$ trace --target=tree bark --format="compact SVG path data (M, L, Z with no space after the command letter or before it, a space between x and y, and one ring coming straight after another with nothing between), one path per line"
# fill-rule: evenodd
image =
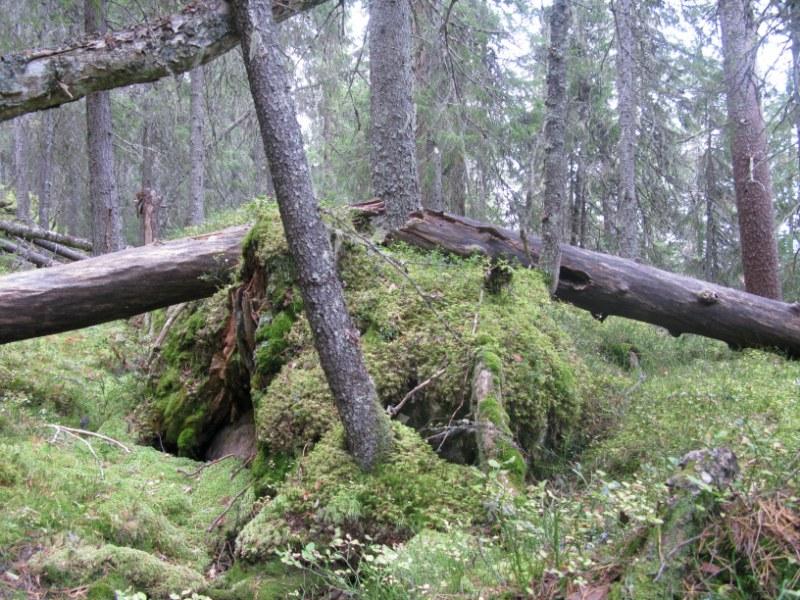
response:
M760 104L754 72L757 47L757 34L751 11L749 0L720 0L718 12L721 26L727 106L736 201L740 233L745 287L749 292L774 299L780 299L781 291L772 199L772 189L767 150L766 130Z
M90 241L77 237L43 229L32 225L25 225L20 223L4 221L0 221L0 230L12 235L16 235L31 240L42 239L84 250L91 251L93 246Z
M92 210L93 251L97 254L118 250L123 247L121 214L114 170L113 129L111 111L110 92L105 91L90 93L86 99L87 142L89 166L89 193ZM105 15L105 0L85 0L85 27L88 34L96 33L103 34L107 31Z
M84 327L207 296L226 283L238 264L241 244L248 227L238 227L203 236L121 251L73 264L0 277L0 344ZM777 350L795 358L800 357L800 303L789 304L664 271L621 258L564 245L562 249L562 264L556 297L589 311L598 318L616 315L665 327L674 334L691 333L721 340L736 348L753 347ZM415 213L407 224L395 232L395 238L422 249L438 249L464 256L480 253L499 258L506 258L528 265L536 261L542 242L536 238L528 238L529 256L516 232L464 217L426 211ZM384 212L381 201L352 207L368 217Z
M75 101L91 93L156 80L188 71L225 53L237 45L239 39L232 15L230 1L219 0L214 2L194 2L176 14L127 29L89 38L53 49L31 49L4 56L0 64L0 122L25 113L44 109ZM272 9L277 22L321 4L327 0L275 0Z
M287 76L283 68L269 2L265 0L235 0L235 11L241 37L243 54L267 158L271 171L286 239L297 271L305 312L312 330L316 349L344 428L348 450L362 469L370 470L383 460L391 447L391 434L388 418L381 408L374 385L367 371L361 350L359 335L348 314L328 232L321 218L314 193L299 126Z
M390 229L403 225L410 213L421 206L415 148L415 111L413 101L413 85L411 47L412 25L410 0L371 0L369 7L368 39L370 58L370 108L371 122L370 141L371 177L373 194L387 204L386 223Z
M635 55L633 31L634 12L631 0L616 0L613 7L616 30L617 95L620 135L618 146L618 199L616 220L618 248L620 256L634 259L639 253L638 203L636 193L635 148L636 140L636 117L637 107L635 91L634 60Z
M205 219L204 200L205 182L204 184L205 166L204 131L205 110L204 105L204 97L205 83L203 66L191 70L191 93L190 102L191 124L191 163L190 186L190 212L189 225L201 225Z
M211 234L143 247L133 248L48 269L12 274L0 278L0 344L8 342L80 328L112 320L129 317L158 308L209 296L225 283L239 262L242 241L249 228L245 226L239 226Z
M570 17L570 8L568 0L555 0L551 10L550 23L550 38L548 58L545 140L545 154L544 177L545 181L544 204L544 213L542 219L542 251L538 266L548 277L550 294L554 294L558 284L561 255L561 245L563 228L562 221L566 196L567 160L564 149L567 111L565 50Z
M17 219L23 222L30 222L30 203L28 169L27 161L28 157L27 145L28 133L28 116L21 116L14 121L14 171L16 206L16 215Z
M57 255L73 261L83 260L88 258L87 255L66 246L50 241L35 238L31 240L33 244L45 249Z
M40 168L40 184L38 214L38 222L40 227L47 229L50 227L51 200L53 180L53 153L55 138L55 116L54 111L48 111L43 114L42 122L43 147Z

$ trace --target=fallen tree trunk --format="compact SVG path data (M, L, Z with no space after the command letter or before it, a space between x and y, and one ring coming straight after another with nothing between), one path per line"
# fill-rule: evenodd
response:
M237 45L239 38L229 2L219 0L212 2L193 2L179 13L134 27L52 49L33 49L0 57L0 122L25 113L49 108L80 99L90 93L138 83L149 82L188 71L225 53ZM327 0L274 0L273 14L276 21L281 21Z
M92 251L92 244L90 241L80 238L21 223L8 221L0 221L0 230L10 234L34 241L38 239L52 242L88 251Z
M249 227L240 226L201 236L124 250L44 270L29 271L0 277L0 343L8 342L80 328L145 312L185 301L207 297L228 281L229 276L238 263L241 252L241 242Z
M616 315L664 327L673 335L692 333L724 341L734 348L754 347L780 350L792 357L800 356L800 304L780 302L684 276L674 274L629 260L562 244L562 260L556 297L589 311L601 320L610 315ZM478 253L510 259L527 266L535 265L541 249L541 240L533 238L524 243L516 232L470 219L426 210L412 215L406 225L391 234L394 239L425 249L441 249L464 257ZM352 207L368 216L383 214L383 203L374 201Z
M0 237L0 250L16 255L28 262L40 267L48 267L54 264L54 261L48 256L36 252L22 245L10 241L4 238Z
M31 240L33 244L45 249L57 255L73 261L85 260L89 256L78 251L58 243L41 239L35 238Z
M0 343L74 329L212 295L237 263L239 246L248 228L239 227L200 237L127 250L41 271L32 271L0 278ZM792 357L800 356L800 305L776 301L653 268L625 259L564 245L557 297L587 310L600 319L613 314L665 327L674 335L692 333L724 341L734 348L754 347L777 349ZM515 232L466 218L428 211L414 213L406 225L393 233L393 238L424 249L440 249L462 256L481 253L498 258L506 258L528 265L535 264L542 243L532 237L526 246ZM382 205L377 202L357 205L353 208L368 218L382 213Z

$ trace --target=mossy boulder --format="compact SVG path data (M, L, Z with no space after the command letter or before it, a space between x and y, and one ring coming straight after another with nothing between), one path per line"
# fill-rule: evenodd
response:
M124 589L128 586L148 594L152 599L167 599L171 593L179 594L184 590L200 590L205 584L205 580L201 574L187 567L170 563L144 551L108 544L98 546L82 545L60 549L53 552L44 551L32 559L30 564L34 572L42 575L45 580L60 587L90 583L88 594L93 594L92 588L96 588L94 597L99 597L98 593L114 589Z
M337 531L349 533L360 540L367 536L377 542L391 542L405 539L424 528L446 529L450 526L469 524L482 519L484 512L481 501L481 476L474 468L450 463L439 458L417 432L396 422L393 427L394 448L391 458L370 474L362 472L346 451L341 426L334 427L299 464L296 470L284 483L279 492L240 533L236 541L237 554L247 560L260 559L283 547L332 537Z

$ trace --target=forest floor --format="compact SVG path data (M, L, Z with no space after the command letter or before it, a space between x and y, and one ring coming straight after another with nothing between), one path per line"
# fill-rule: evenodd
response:
M0 598L272 598L295 597L346 598L562 598L577 599L682 597L713 598L800 598L800 363L767 352L732 352L722 344L691 336L674 339L659 329L616 318L600 323L570 306L554 305L549 312L593 377L591 409L583 419L581 440L560 456L550 456L522 488L505 486L507 465L494 462L474 480L492 520L482 524L447 523L423 527L412 537L394 542L340 533L276 550L269 558L248 562L234 558L234 541L242 525L266 503L253 491L251 470L238 457L206 464L138 444L135 415L149 393L145 365L152 340L140 322L121 322L0 347ZM704 463L709 455L679 465L687 452L715 448L717 464L731 451L738 466ZM296 468L314 470L313 460Z

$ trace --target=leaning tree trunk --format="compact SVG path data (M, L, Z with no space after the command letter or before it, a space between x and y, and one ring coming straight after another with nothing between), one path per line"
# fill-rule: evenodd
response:
M188 71L225 53L237 45L239 39L228 0L213 2L193 2L179 13L126 29L52 49L33 49L6 55L0 63L0 122L19 115L75 101L93 92L156 80ZM271 9L277 22L325 2L327 0L275 0Z
M633 8L631 0L616 0L613 7L616 27L616 47L617 89L620 136L618 144L618 199L616 220L618 246L620 255L627 258L635 258L639 254L638 208L637 203L635 169L636 121L636 104L634 81L635 56L633 30Z
M201 225L205 219L204 202L205 182L204 184L205 167L204 126L205 115L203 94L205 87L204 72L203 67L199 66L191 71L191 99L190 103L191 123L191 157L189 225Z
M290 95L288 79L282 65L282 54L279 48L269 2L265 0L236 0L235 9L242 42L243 54L263 140L274 183L280 213L287 241L297 272L305 310L314 338L315 345L345 431L348 448L357 463L365 470L373 468L385 457L392 444L388 418L380 407L374 385L366 369L360 345L359 334L348 314L328 232L321 218L315 197L293 100Z
M388 227L393 228L403 224L410 213L421 206L416 161L415 128L411 58L412 21L410 0L371 0L369 7L370 14L368 28L370 63L370 110L371 122L370 143L371 175L373 194L386 203L387 211L385 216Z
M749 0L719 0L719 16L721 29L727 103L736 201L740 233L745 287L749 292L774 299L781 297L777 248L774 227L771 178L768 162L766 130L759 99L754 71L757 47L757 34L751 11Z
M122 224L118 194L115 182L110 93L105 91L89 94L86 99L87 149L89 156L89 192L92 214L93 250L97 254L118 250L123 247L122 232ZM105 0L85 0L85 27L88 34L97 33L104 34L107 29L105 14Z
M544 202L544 213L542 219L542 251L539 261L539 267L548 276L550 293L554 294L558 284L561 255L561 243L563 232L562 218L566 195L567 161L564 148L565 138L567 105L566 86L567 81L565 51L569 26L570 10L568 0L556 0L553 4L550 21L550 42L548 54L547 91L547 115L545 127L545 156L544 177L545 181Z

